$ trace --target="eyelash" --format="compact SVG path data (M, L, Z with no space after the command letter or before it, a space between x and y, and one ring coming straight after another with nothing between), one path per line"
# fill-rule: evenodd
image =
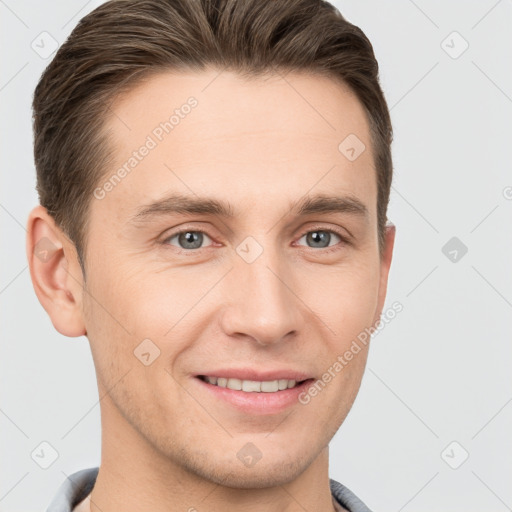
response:
M301 246L311 249L319 251L321 250L323 254L333 252L341 249L342 247L350 245L350 242L346 236L341 234L342 233L338 231L333 229L327 229L320 227L311 228L305 231L299 236L299 240L306 235L310 233L319 231L334 234L339 237L340 241L334 245L322 248L317 248L306 246Z
M319 231L334 234L340 238L340 242L328 247L318 248L311 247L300 245L303 247L319 251L321 250L324 254L339 250L341 246L351 245L351 243L348 238L336 230L330 229L326 229L319 227L314 227L303 232L298 238L299 240L309 233ZM168 240L187 232L200 233L207 236L213 241L213 238L204 231L197 229L189 229L185 228L166 237L161 243L167 246L171 245ZM173 247L180 252L189 253L193 254L199 250L204 249L209 247L202 247L195 249L186 249L173 245Z

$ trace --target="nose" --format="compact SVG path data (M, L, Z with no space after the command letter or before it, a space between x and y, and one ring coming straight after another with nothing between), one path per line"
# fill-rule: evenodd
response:
M221 325L224 333L231 336L247 337L263 345L269 345L279 343L290 339L300 331L303 320L301 309L301 302L294 291L293 277L276 255L270 255L269 251L265 251L256 261L249 264L235 254L234 268L227 276L224 285L228 288L222 291L228 299L225 304L221 318Z

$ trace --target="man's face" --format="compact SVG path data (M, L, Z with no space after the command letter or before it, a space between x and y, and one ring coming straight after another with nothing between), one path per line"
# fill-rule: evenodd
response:
M92 350L101 395L110 391L101 401L104 443L125 443L125 452L152 453L153 464L175 465L207 479L230 486L262 487L287 482L305 470L326 446L347 415L357 393L367 357L367 345L306 405L297 396L331 367L363 330L378 321L384 299L388 265L379 258L376 205L377 191L368 124L362 106L351 91L328 79L296 73L246 81L229 72L212 71L183 74L161 74L148 80L115 102L107 124L116 158L92 199L86 259L88 293L83 296L85 325ZM309 380L298 388L272 392L274 382L262 385L270 392L238 391L208 383L197 376L221 377L220 384L237 387L236 378L258 381L293 380ZM352 133L367 147L354 161L350 148L340 151L339 144ZM186 210L189 201L216 201L232 213L226 216L213 209ZM180 195L182 210L173 212L172 201L147 209L150 204ZM114 181L112 186L103 184L132 157L136 157ZM160 126L174 114L172 129Z

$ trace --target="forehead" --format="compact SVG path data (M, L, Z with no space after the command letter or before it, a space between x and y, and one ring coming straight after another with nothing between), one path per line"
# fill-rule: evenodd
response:
M369 211L375 210L375 172L367 116L355 94L345 85L323 76L294 72L261 77L243 78L236 73L212 69L198 72L167 72L152 76L118 98L111 106L105 129L114 151L113 162L99 186L112 182L100 208L115 207L119 217L128 217L142 204L170 192L222 197L267 212L270 205L277 205L281 199L288 203L312 191L318 193L351 193L366 203Z

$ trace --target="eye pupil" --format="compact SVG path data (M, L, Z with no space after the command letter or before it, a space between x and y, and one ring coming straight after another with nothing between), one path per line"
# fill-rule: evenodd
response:
M181 246L186 249L193 249L201 247L203 240L203 234L199 232L184 232L179 235L178 240Z
M323 231L313 231L307 234L307 240L309 244L311 242L313 247L325 247L329 246L330 238L330 233Z

